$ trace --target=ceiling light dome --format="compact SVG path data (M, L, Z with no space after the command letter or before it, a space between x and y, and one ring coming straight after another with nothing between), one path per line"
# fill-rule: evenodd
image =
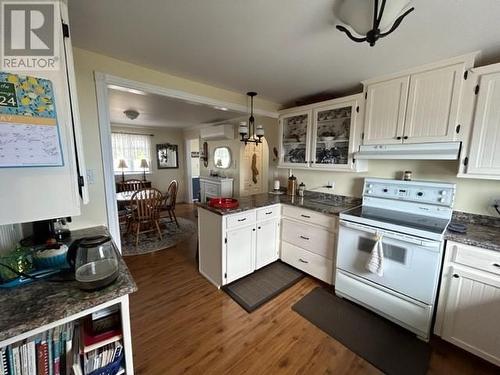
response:
M374 46L377 40L391 34L400 24L405 17L415 9L413 7L409 8L410 0L341 0L337 9L337 15L340 21L348 25L354 30L356 34L363 36L363 37L354 36L347 28L341 25L337 25L337 29L345 33L352 40L356 42L368 42L370 46Z
M139 116L139 112L135 110L129 109L130 110L125 110L124 113L128 119L129 118L130 120L134 120Z

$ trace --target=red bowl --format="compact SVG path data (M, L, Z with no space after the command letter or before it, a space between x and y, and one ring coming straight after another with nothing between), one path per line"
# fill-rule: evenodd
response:
M217 198L211 198L208 204L210 206L215 208L224 209L233 209L238 207L239 203L237 199L229 198L215 197Z

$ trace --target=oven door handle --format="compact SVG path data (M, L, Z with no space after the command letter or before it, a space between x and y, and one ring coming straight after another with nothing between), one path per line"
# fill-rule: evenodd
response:
M376 235L377 234L402 242L415 244L426 248L430 250L438 252L440 246L439 242L435 241L428 241L410 236L387 231L385 230L374 228L360 224L348 222L340 219L340 225L352 229L357 230Z

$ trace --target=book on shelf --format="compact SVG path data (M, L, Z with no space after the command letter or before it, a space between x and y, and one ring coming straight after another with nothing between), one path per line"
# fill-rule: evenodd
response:
M115 341L115 342L108 344L90 352L84 354L84 375L90 374L98 369L102 368L111 364L116 361L121 357L123 350L123 344L119 341Z
M72 322L54 328L45 332L0 349L0 375L70 375L70 370L73 364L73 357L71 353L73 346L67 342L73 339L74 324Z
M98 314L92 314L82 319L57 326L37 335L15 343L0 349L0 375L87 375L106 366L121 366L123 355L123 337L119 310L112 308ZM122 368L118 372L125 373Z

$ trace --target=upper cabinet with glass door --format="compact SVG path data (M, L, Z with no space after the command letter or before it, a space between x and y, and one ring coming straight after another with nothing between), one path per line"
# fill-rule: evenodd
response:
M309 165L310 143L310 133L312 112L310 110L300 111L301 110L281 116L280 121L280 134L281 138L280 147L280 166L292 168L293 167L306 167Z
M357 101L353 101L336 104L314 110L313 140L312 143L312 166L318 168L326 168L347 169L351 168L352 158L352 154L354 134L351 133L355 126L356 115Z
M312 169L323 170L366 171L366 165L364 161L358 162L353 158L353 154L359 145L361 129L361 124L357 124L362 118L359 105L362 101L362 95L358 94L347 97L331 100L285 111L280 118L281 130L281 151L280 167L296 168L300 167Z

